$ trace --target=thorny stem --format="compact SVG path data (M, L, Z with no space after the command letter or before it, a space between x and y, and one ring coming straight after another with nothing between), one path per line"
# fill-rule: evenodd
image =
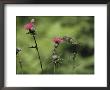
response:
M35 42L36 46L35 47L38 53L38 58L39 56L40 65L43 73L43 71L42 63L41 59L38 48L36 40L34 35L33 34L33 38Z

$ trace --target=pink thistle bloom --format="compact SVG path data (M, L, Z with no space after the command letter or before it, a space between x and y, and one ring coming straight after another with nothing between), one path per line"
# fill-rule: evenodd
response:
M33 23L30 22L30 23L25 24L24 27L26 30L31 30L33 27Z
M53 37L53 42L56 43L60 43L64 41L63 38L55 37L54 39Z

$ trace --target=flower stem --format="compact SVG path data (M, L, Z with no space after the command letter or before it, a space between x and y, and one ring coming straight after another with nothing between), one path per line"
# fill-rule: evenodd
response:
M73 53L73 61L75 61L76 55L78 53Z
M23 75L22 63L22 62L23 61L19 60L20 68L21 68L21 72Z
M38 53L38 57L40 62L40 65L43 73L43 68L41 59L40 54L39 52L37 43L34 35L33 34L33 38L35 42L36 47L35 47Z
M22 61L21 62L20 57L18 57L19 61L19 63L21 70L22 75L23 74L23 70ZM18 52L18 54L19 54L19 53Z
M74 69L76 65L75 64L75 60L77 53L73 53L73 69Z

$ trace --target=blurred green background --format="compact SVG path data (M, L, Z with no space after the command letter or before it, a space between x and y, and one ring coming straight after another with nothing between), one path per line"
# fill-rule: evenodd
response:
M53 65L54 64L50 63L50 57L52 53L52 51L54 47L54 43L52 42L52 38L57 37L59 37L68 36L73 38L80 43L80 47L78 53L74 62L70 59L68 58L72 55L71 50L72 49L71 45L62 44L60 45L58 50L60 54L64 54L62 58L64 58L64 59L63 63L56 68L56 74L94 74L94 16L17 16L16 19L16 47L18 47L22 49L22 51L16 57L16 72L17 74L21 74L21 70L19 62L19 60L22 60L23 69L23 73L26 74L42 74L38 57L36 50L28 47L31 46L35 45L34 42L33 37L30 35L26 34L27 30L24 29L24 25L29 22L33 18L35 18L36 22L36 26L37 28L36 30L37 34L37 38L36 38L38 45L39 50L41 58L41 59L43 63L44 74L52 74L53 72Z

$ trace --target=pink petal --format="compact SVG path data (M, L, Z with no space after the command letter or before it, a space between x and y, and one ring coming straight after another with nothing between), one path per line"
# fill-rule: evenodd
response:
M32 23L27 23L28 24L24 25L24 28L27 30L32 30L30 29L34 26L33 25Z

